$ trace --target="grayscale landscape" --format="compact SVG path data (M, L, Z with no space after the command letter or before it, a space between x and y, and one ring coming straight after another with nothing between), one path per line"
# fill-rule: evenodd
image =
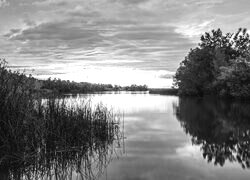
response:
M246 0L73 0L0 0L0 176L0 180L184 180L248 180L250 176L250 12L250 3Z

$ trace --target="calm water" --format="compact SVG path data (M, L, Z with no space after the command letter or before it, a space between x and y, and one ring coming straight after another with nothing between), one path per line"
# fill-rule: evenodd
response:
M146 94L134 94L126 93L116 94L112 93L110 94L101 94L89 95L94 103L101 101L105 104L124 113L125 129L125 134L126 138L125 143L125 154L119 158L114 158L108 167L101 179L122 179L126 180L133 179L174 179L172 180L197 179L221 179L250 179L250 169L246 168L249 163L250 151L250 104L246 103L222 101L207 99L204 100L193 98L180 99L174 96L166 96Z
M102 153L106 163L98 166L94 161L92 166L94 173L100 167L101 173L97 173L97 179L122 180L142 179L151 180L161 180L165 179L172 180L184 180L217 179L221 180L228 179L250 179L250 173L249 165L250 159L250 103L214 100L210 98L205 99L191 98L180 98L173 96L154 95L145 93L129 93L124 92L116 93L80 95L76 97L70 97L69 101L74 103L86 98L90 98L93 105L100 102L117 112L124 114L124 129L126 138L118 143L114 143L112 148ZM71 179L81 179L74 171Z

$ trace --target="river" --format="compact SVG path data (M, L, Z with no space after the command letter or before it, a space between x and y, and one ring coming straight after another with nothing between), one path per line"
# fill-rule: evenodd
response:
M45 154L44 157L50 158L52 155L52 162L47 166L47 160L42 159L38 150L38 156L34 158L37 162L28 162L32 168L28 168L26 161L23 168L9 167L0 171L0 179L9 179L7 174L29 174L25 177L38 174L39 179L56 179L75 180L88 179L111 180L161 180L165 179L170 180L222 180L249 179L250 175L250 103L245 101L220 100L212 98L182 98L175 96L160 95L150 94L146 92L106 92L108 93L84 94L75 96L67 95L66 100L70 106L76 103L90 102L93 107L100 103L112 110L113 113L118 114L120 119L119 132L115 130L119 136L111 142L112 136L106 139L102 139L95 142L91 139L91 145L78 145L85 151L77 151L73 146L71 152L52 151L51 154ZM80 161L79 157L87 158ZM39 172L41 168L44 172Z
M86 97L91 98L93 103L101 102L109 107L124 114L124 127L125 135L124 148L125 150L123 154L113 158L106 170L100 179L121 180L138 179L181 180L190 179L194 180L205 179L209 180L216 179L249 179L250 175L249 163L250 151L249 139L250 121L250 104L245 102L221 101L209 98L205 99L193 98L180 98L176 96L156 95L145 93L136 93L123 92L119 93L90 94Z

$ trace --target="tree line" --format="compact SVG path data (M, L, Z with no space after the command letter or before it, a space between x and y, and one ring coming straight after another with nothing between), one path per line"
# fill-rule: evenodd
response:
M7 63L4 59L0 59L0 84L2 84L2 89L6 92L0 92L0 95L6 93L10 91L20 91L24 86L26 90L31 92L47 94L45 93L87 93L91 92L110 91L147 91L148 89L147 85L137 85L133 84L129 86L124 86L108 84L100 84L84 82L76 82L67 80L55 79L49 78L45 80L40 80L35 78L31 75L27 76L25 74L18 71L12 71L7 68Z
M137 85L133 84L129 86L123 86L108 84L99 84L84 82L80 82L80 83L72 81L67 80L55 79L48 78L47 80L40 80L41 85L41 89L52 90L53 92L64 93L81 93L105 91L147 91L148 89L147 85Z

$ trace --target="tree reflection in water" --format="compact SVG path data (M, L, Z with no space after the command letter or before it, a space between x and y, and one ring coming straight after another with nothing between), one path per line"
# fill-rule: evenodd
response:
M96 179L103 173L112 159L122 154L122 150L123 144L121 144L123 136L123 133L119 127L120 117L116 117L119 119L104 124L99 121L92 121L91 124L85 126L85 127L82 131L87 132L87 136L78 134L80 126L77 130L76 134L70 134L64 133L72 137L61 137L59 132L54 132L48 133L46 137L43 137L42 144L34 144L33 148L30 142L28 147L27 143L19 144L25 146L24 151L16 151L16 149L23 149L23 147L15 147L15 151L8 153L1 151L5 147L0 147L0 179L3 180L37 180L35 179L44 180L69 180L73 179L84 180ZM30 153L30 150L36 148L36 152ZM29 141L29 137L25 137L24 142Z
M246 102L224 100L220 100L209 98L180 98L178 105L174 104L175 113L186 133L191 135L193 144L200 145L203 156L208 162L212 162L216 165L224 166L226 160L233 162L237 162L241 164L242 168L250 168L250 104Z

